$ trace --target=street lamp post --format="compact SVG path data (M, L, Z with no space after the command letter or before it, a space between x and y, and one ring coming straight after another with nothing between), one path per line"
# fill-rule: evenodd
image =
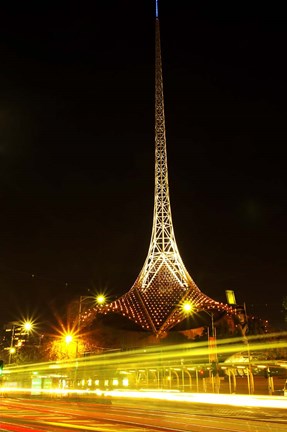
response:
M249 342L248 338L246 335L246 334L248 330L248 317L246 307L246 303L244 302L243 306L244 314L244 318L245 322L243 340L244 344L246 344L248 355L248 360L249 366L247 380L248 378L248 382L249 394L253 394L254 392L254 381L251 363L251 358Z
M76 358L78 358L79 346L79 339L81 328L81 322L82 306L82 302L86 299L93 297L91 296L80 296L79 299L79 303L77 321L77 327L78 331L76 345Z
M12 327L11 332L11 336L9 352L9 358L8 362L10 365L12 357L12 356L15 352L16 351L14 347L15 328L15 324L13 324Z
M205 311L205 313L209 315L211 319L211 332L210 330L210 326L208 326L208 336L209 356L209 363L215 362L216 364L218 363L218 359L216 345L216 330L214 324L214 316L213 312Z
M205 313L210 316L211 320L211 332L210 330L210 326L208 326L208 346L209 362L212 367L212 384L214 390L214 376L217 380L216 385L216 389L219 390L218 379L218 360L216 344L216 330L214 324L214 314L212 310L210 311L204 310ZM187 316L194 313L195 309L193 304L190 300L185 300L182 305L181 304L183 313Z
M81 327L82 309L82 305L84 301L89 300L93 300L93 301L96 305L100 306L104 305L106 301L106 297L102 294L92 296L90 295L84 296L80 296L79 299L79 304L77 322L77 331L78 335L76 345L76 358L78 357L79 351L79 339L81 331Z
M205 310L204 312L210 316L211 320L211 335L210 332L210 326L208 326L208 337L209 357L209 361L210 363L215 362L217 366L218 360L218 359L216 347L216 330L214 324L214 316L213 311L209 311ZM182 305L181 305L183 313L187 316L193 313L194 311L194 306L192 302L188 300L187 300L185 301L184 301Z
M8 362L10 365L12 358L12 356L16 353L16 349L14 345L15 341L15 337L20 335L21 336L24 330L25 334L29 335L33 328L33 323L29 321L19 322L21 321L17 321L12 323L11 331L11 335L9 351L9 357ZM18 334L14 334L17 328L21 332ZM21 346L19 343L23 341L19 341L17 346Z
M210 330L210 326L208 326L208 344L209 362L211 365L211 380L212 384L213 392L215 391L219 393L220 382L219 378L218 367L217 342L216 337L216 329L214 325L214 315L213 311L209 311L205 310L205 313L209 315L211 319L211 332Z
M237 322L237 326L241 333L243 343L246 347L248 356L248 372L247 377L249 394L253 394L254 392L254 381L251 362L251 358L249 342L247 335L248 331L248 318L245 301L242 306L237 306L235 309Z

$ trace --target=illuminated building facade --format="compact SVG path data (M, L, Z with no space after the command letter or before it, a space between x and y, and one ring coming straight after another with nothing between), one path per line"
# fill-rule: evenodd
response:
M222 312L231 310L230 306L216 301L201 292L186 269L178 250L173 227L169 192L164 103L162 69L160 33L160 26L158 14L158 3L156 0L155 39L155 59L156 63L155 68L155 181L153 227L150 245L146 260L140 273L131 289L121 297L100 309L101 313L118 313L132 321L141 327L157 336L162 335L186 319L187 314L196 314L202 311L206 311L213 314L218 311ZM88 312L84 319L89 320L98 312L99 308L94 308Z

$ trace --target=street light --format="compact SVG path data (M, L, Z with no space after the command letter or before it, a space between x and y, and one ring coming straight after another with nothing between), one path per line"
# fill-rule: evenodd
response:
M76 346L76 358L78 357L79 345L79 338L81 330L82 312L82 304L87 300L93 300L93 303L99 307L101 307L106 303L107 299L105 295L103 294L97 294L99 295L94 295L80 296L79 300L79 304L77 322L77 330L78 336Z
M209 311L205 310L204 312L211 317L211 335L210 332L210 328L208 325L208 336L209 356L209 362L211 363L215 362L216 364L218 363L218 359L216 345L216 330L214 326L214 315L213 311Z
M213 311L209 311L205 310L203 311L210 316L211 320L211 333L210 335L209 325L208 328L208 335L209 357L209 362L211 363L215 361L217 364L218 358L217 360L216 343L216 333L214 325L214 316ZM185 300L182 304L181 307L184 314L187 315L191 314L195 312L195 307L193 303L189 300Z
M73 336L71 334L67 334L65 337L65 342L66 344L70 344L72 342L73 338Z
M11 363L12 355L15 354L16 350L15 345L15 339L18 347L20 347L24 344L21 343L24 341L18 338L24 335L29 335L29 334L32 330L34 326L33 322L29 320L24 320L26 321L16 321L11 323L12 327L10 328L11 332L10 346L9 349L9 358L8 363L10 364Z
M194 306L192 302L187 300L182 304L182 309L185 314L189 314L193 312L194 312Z
M63 329L63 331L61 334L58 347L59 347L59 354L68 358L74 358L77 347L77 341L76 336L73 330L67 329Z
M213 376L217 376L218 378L218 360L216 342L216 331L214 325L214 315L213 311L204 310L205 313L210 316L211 320L211 333L210 335L210 330L208 325L208 344L209 362L212 366L212 372ZM187 315L194 313L196 310L196 308L192 302L188 300L185 300L181 305L183 313ZM214 387L214 383L213 381L213 385Z
M33 323L29 321L27 321L23 323L23 329L27 331L28 333L32 330L33 326Z
M185 300L182 304L181 307L184 314L187 315L191 314L195 312L195 307L193 303L189 300ZM204 310L204 313L208 314L210 316L211 320L211 336L209 333L209 325L208 328L208 338L212 337L212 338L216 339L216 334L214 324L214 316L213 311L210 311Z
M105 304L106 300L106 298L103 294L99 294L96 298L96 302L98 305L102 305Z
M16 351L16 348L14 347L10 347L9 349L9 353L12 357L13 353L14 355ZM10 361L9 362L10 364Z
M84 296L80 296L79 301L78 318L77 323L78 321L78 332L80 332L81 323L82 305L84 301L89 300L93 300L94 303L99 306L103 306L106 302L106 296L103 294L100 294L92 296L90 295Z

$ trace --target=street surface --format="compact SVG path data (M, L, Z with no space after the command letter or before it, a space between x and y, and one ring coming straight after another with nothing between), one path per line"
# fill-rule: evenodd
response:
M4 398L0 402L0 431L25 432L47 431L52 432L82 431L119 432L153 432L157 431L182 432L251 432L287 432L287 414L284 409L270 408L223 406L200 404L178 404L153 400L124 401L117 398L110 403L99 403L95 401L84 401L20 398Z

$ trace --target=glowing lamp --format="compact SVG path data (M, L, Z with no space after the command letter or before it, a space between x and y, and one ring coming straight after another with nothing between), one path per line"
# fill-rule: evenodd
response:
M193 304L189 301L185 301L182 306L183 312L186 313L191 313L193 310Z
M104 295L101 294L97 296L96 299L96 300L99 305L103 305L106 301L106 299Z
M65 342L68 344L72 342L73 338L73 336L69 334L68 333L65 337Z
M32 323L28 321L24 323L23 326L24 330L28 332L31 331L32 327Z

